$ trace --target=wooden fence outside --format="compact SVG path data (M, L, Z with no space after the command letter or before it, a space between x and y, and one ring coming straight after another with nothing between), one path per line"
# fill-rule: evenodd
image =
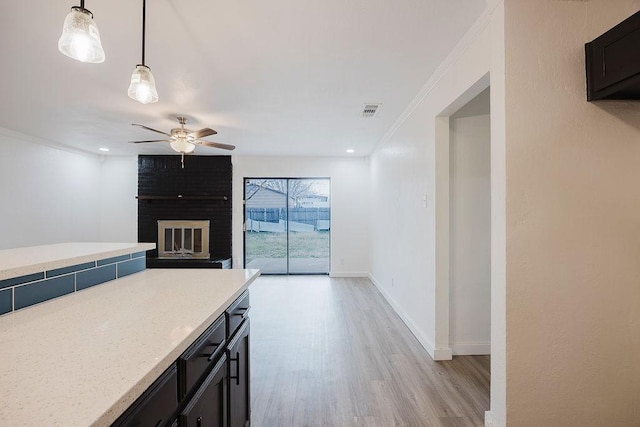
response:
M257 221L278 223L280 221L286 221L297 222L316 226L318 221L330 221L330 208L246 208L246 218Z

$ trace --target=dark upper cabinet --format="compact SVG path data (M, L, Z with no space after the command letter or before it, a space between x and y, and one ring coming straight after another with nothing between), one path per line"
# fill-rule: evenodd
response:
M638 12L599 37L585 45L586 57L587 91L587 101L592 101L604 99L640 99L640 12Z
M248 317L243 323L228 346L228 360L229 372L228 376L229 388L228 411L229 427L246 427L250 426L250 375L249 342L249 321Z

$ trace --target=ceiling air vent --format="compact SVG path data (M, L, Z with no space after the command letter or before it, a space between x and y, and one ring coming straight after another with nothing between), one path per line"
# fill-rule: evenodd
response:
M362 116L365 117L374 117L376 113L381 105L382 104L365 104L362 112Z

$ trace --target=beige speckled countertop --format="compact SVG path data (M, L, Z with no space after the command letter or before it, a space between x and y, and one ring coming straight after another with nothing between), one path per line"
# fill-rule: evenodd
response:
M23 426L108 426L235 300L259 274L257 270L184 269L151 269L68 295L0 317L0 358L3 366L0 372L0 425Z
M62 243L48 245L0 250L0 280L12 278L39 272L56 269L126 254L156 249L155 243Z

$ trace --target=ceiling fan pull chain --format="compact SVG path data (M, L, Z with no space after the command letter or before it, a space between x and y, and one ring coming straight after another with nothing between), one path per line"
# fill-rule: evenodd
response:
M182 154L181 152L181 165L183 169L184 167L184 153L185 155L184 151Z

